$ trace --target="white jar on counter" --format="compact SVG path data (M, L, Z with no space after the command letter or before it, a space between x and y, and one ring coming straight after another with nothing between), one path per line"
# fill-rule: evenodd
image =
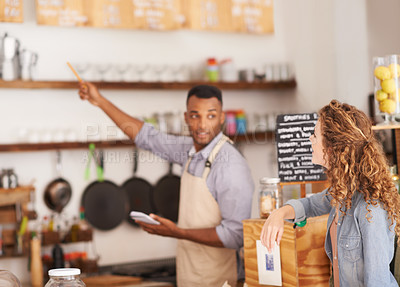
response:
M84 287L86 286L82 280L80 278L80 269L76 268L61 268L57 269L52 269L48 271L48 274L50 278L45 287Z
M281 200L281 196L282 192L281 193L280 178L274 178L264 177L260 179L259 205L260 207L260 218L267 218L270 213L274 210L282 206Z

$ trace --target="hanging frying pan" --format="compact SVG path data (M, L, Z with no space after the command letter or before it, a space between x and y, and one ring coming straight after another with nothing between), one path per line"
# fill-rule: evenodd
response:
M180 186L180 177L172 173L173 164L169 162L169 170L168 174L162 177L157 183L154 189L153 194L153 199L155 207L157 211L160 215L173 221L177 223L178 217L179 208Z
M138 149L135 147L133 155L134 162L133 173L133 177L127 180L123 183L122 187L125 191L127 195L129 204L129 209L126 215L126 220L131 224L135 226L139 226L129 215L130 211L139 211L143 212L147 214L151 213L155 213L154 205L152 201L152 196L153 186L147 181L142 178L137 177L136 174L138 166Z
M56 169L59 177L51 181L46 187L44 193L44 201L47 207L54 211L60 213L70 200L72 193L71 184L70 186L69 182L62 177L61 153L60 151L57 151L57 162Z
M126 193L114 183L111 181L102 179L102 174L98 175L98 180L88 185L83 192L81 204L85 211L86 220L94 227L101 230L110 230L118 226L122 222L125 217L127 212L128 204ZM99 155L100 165L102 173L104 166L103 154L101 151ZM91 155L95 158L94 153Z

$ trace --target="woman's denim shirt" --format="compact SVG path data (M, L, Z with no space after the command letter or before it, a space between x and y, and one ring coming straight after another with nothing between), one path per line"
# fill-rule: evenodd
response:
M390 223L387 212L379 204L375 206L371 205L368 207L371 211L368 217L372 216L369 223L366 218L367 212L367 204L362 194L356 192L353 196L351 209L347 211L345 216L340 213L337 229L338 243L338 259L340 283L340 287L372 286L370 287L398 286L397 282L391 272L389 266L394 254L394 223L389 230ZM304 198L297 200L289 200L285 205L290 205L294 208L296 216L292 222L297 222L302 221L308 217L312 217L329 214L327 225L327 232L325 242L325 250L332 263L332 246L329 229L335 214L335 209L329 204L332 198L326 189L319 193L315 194L308 198Z

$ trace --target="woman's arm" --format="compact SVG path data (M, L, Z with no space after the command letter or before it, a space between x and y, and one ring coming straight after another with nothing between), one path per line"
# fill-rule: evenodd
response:
M295 209L290 205L286 205L276 210L274 210L268 217L262 229L260 238L263 245L267 248L270 253L274 246L275 240L279 246L283 234L284 226L284 219L294 219L295 215Z
M295 200L290 200L285 203L285 205L290 205L294 208L295 212L295 216L294 220L290 220L293 222L297 222L302 221L309 217L314 217L323 215L327 214L331 211L332 207L330 204L331 198L328 192L328 188L322 191L322 192L314 194L312 196Z
M283 233L284 219L293 222L297 222L305 220L308 217L313 217L329 213L332 207L330 205L330 199L328 195L327 189L319 193L313 195L309 197L296 200L290 200L281 208L271 213L265 223L262 230L260 238L264 246L270 251L272 251L275 240L279 246Z
M356 208L355 215L360 228L364 261L364 286L392 286L394 278L391 273L389 266L394 254L394 240L395 234L390 229L393 229L394 225L389 229L390 223L387 217L387 212L382 207L369 205L368 209L372 210L368 217L371 217L369 222L365 216L367 215L366 203L364 203Z

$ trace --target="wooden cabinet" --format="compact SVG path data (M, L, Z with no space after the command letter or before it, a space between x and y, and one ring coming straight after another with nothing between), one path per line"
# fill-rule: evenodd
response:
M305 287L305 286L316 287L329 286L330 270L330 262L325 252L324 247L328 215L317 217L307 219L307 224L303 227L298 227L294 228L292 223L285 222L283 236L280 245L282 280L282 286ZM243 221L244 243L244 253L246 282L249 287L260 287L269 285L260 285L258 279L258 275L256 241L260 239L261 232L265 219L249 219Z
M70 231L65 234L60 233L55 231L46 231L41 233L41 245L53 247L57 244L61 245L63 247L67 244L71 244L83 242L87 243L92 244L93 236L93 229L81 230L76 230L72 231L72 227ZM98 271L98 265L97 263L98 259L91 259L87 258L86 252L71 252L64 255L64 260L69 262L68 263L71 267L80 269L82 273L93 273ZM45 270L53 269L53 258L47 255L42 257L43 266ZM49 278L45 275L46 282ZM74 236L71 232L75 232Z
M29 210L27 206L31 199L32 194L35 190L33 186L23 186L13 189L0 189L0 224L7 227L1 230L2 246L2 254L0 258L22 256L27 256L29 249L29 231L27 230L21 235L20 248L18 248L17 236L23 217L27 216L28 220L36 218L36 212Z

